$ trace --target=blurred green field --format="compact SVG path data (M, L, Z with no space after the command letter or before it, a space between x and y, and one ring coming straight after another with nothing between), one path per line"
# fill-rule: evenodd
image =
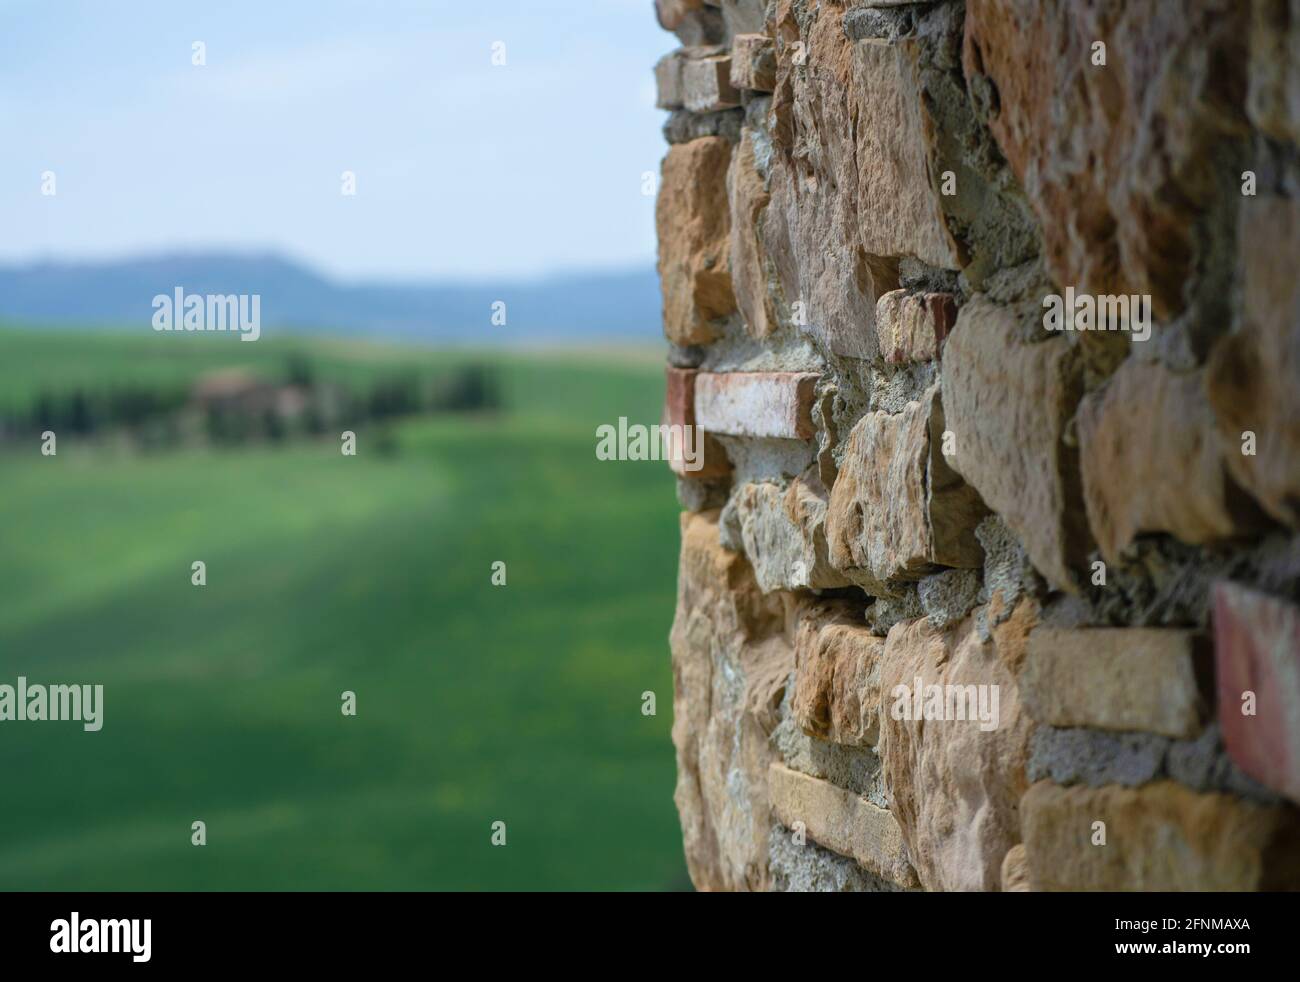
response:
M675 889L687 886L672 795L671 676L666 641L673 605L677 537L672 480L663 464L595 460L595 426L607 421L658 422L663 372L653 354L572 356L557 353L489 357L499 368L508 410L497 416L420 417L393 426L393 454L367 453L368 432L361 432L357 457L343 457L335 440L144 454L60 439L58 457L40 457L37 444L0 449L0 682L103 683L104 729L88 734L75 722L0 722L0 889ZM42 386L188 379L217 366L278 364L295 346L340 380L398 367L486 356L346 342L240 342L230 337L169 338L0 330L0 394L24 400ZM190 586L190 563L207 562L208 586ZM342 691L357 692L358 717L340 715ZM508 563L508 586L490 585L491 563ZM195 819L207 822L208 846L189 844ZM508 845L490 845L491 823L507 822ZM640 714L644 690L658 694L658 716Z

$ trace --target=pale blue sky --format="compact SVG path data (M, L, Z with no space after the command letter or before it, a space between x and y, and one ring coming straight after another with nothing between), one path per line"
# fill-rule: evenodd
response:
M96 259L182 248L274 249L342 278L411 279L536 275L551 271L648 265L654 257L653 198L642 195L642 173L659 169L663 113L653 108L652 62L676 42L656 24L649 0L0 0L0 263L50 257ZM340 195L340 173L357 172L357 196ZM43 171L56 173L57 196L39 194ZM193 41L206 42L207 66L191 66ZM507 65L491 65L492 44L504 41Z

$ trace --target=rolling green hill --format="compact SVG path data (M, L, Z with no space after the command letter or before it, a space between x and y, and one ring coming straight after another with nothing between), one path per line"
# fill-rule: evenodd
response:
M0 889L660 889L686 886L672 795L671 680L666 640L673 607L676 543L672 479L663 464L600 462L594 457L595 426L618 418L657 422L663 376L651 356L550 354L495 359L508 408L501 415L417 417L394 425L387 453L373 453L374 431L360 432L357 457L341 456L337 439L149 454L60 439L57 457L40 457L36 445L0 447L4 518L0 570L0 682L103 683L104 729L90 734L73 722L0 722ZM0 331L0 399L24 399L44 386L186 381L211 368L242 364L272 372L290 348L307 352L322 374L346 381L397 367L445 365L472 354L341 342L241 343L232 337L182 339ZM208 586L190 586L190 563L207 563ZM208 845L189 844L194 820L207 822ZM341 715L340 694L357 693L358 716ZM507 846L491 846L491 824L507 822ZM507 586L491 585L491 565L507 562ZM657 693L658 716L640 713L645 690Z

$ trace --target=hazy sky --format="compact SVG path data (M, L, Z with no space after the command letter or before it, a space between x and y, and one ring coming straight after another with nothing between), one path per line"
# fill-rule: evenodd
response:
M653 198L642 194L642 174L659 169L663 113L653 108L652 64L676 42L657 27L649 0L0 0L0 263L39 258L102 258L180 248L275 249L342 278L435 278L541 274L553 270L650 264L654 255ZM357 173L356 197L339 193L345 169ZM194 41L206 44L206 66L191 65ZM56 195L41 195L42 173L55 174ZM506 65L492 65L494 42L504 43Z

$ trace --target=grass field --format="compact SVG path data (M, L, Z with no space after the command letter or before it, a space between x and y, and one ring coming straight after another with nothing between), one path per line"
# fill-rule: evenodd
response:
M143 455L60 439L57 457L40 457L37 445L0 450L0 682L103 683L104 729L87 734L78 723L0 722L0 889L666 889L686 885L672 796L671 679L666 641L673 608L677 508L663 464L595 460L595 427L622 416L657 423L663 375L651 357L496 356L508 410L495 417L422 417L396 425L392 455L368 454L365 431L356 457L341 456L337 440ZM274 366L295 345L216 338L127 337L0 330L0 394L20 400L42 386L88 384L107 378L163 383L234 363ZM343 379L397 366L444 364L473 355L349 343L299 342L319 366ZM190 563L206 561L208 586L190 586ZM342 691L357 692L358 716L340 714ZM191 822L206 821L208 845L191 846ZM658 716L641 715L641 693L657 693ZM491 824L507 822L507 846L491 846ZM491 585L491 564L506 561L508 585Z

